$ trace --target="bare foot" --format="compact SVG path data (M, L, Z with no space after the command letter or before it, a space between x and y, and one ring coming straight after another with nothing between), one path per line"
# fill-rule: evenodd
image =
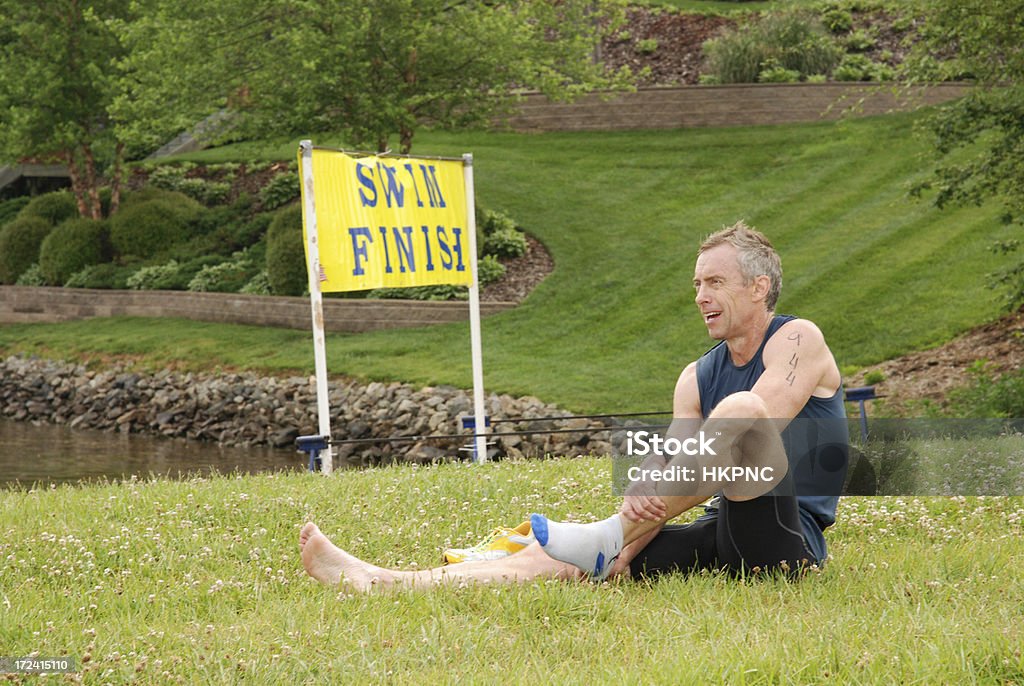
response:
M354 590L364 592L380 586L390 586L394 580L392 572L364 562L337 547L322 533L314 523L308 522L303 527L300 533L299 542L303 564L308 574L322 583L333 586L341 583Z

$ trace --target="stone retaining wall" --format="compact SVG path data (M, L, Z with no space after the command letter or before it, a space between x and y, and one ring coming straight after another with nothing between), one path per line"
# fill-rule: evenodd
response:
M292 447L297 436L317 433L315 382L305 377L275 378L246 373L223 374L144 373L122 365L99 371L65 362L12 355L0 362L0 416L22 421L45 422L99 430L180 437L237 446L256 445ZM467 458L469 453L459 450L470 443L469 433L461 428L461 418L472 415L472 397L465 391L451 387L416 388L401 383L360 383L346 379L328 384L336 464L365 466L398 461L423 462ZM569 418L550 421L541 418L567 416L567 412L534 398L492 394L486 398L486 412L491 419L516 418L515 422L500 424L499 432L558 430L562 433L539 433L497 437L489 451L493 455L520 456L610 454L612 421ZM419 439L393 443L339 443L344 440L388 437L416 435ZM428 435L460 435L453 439L423 439ZM625 437L620 429L615 438L621 443Z
M312 329L309 298L216 293L82 289L46 287L0 286L0 323L57 322L94 317L125 316L150 317L172 317L203 321L305 329ZM355 333L374 330L407 327L468 320L469 307L467 302L433 302L398 300L361 300L324 298L325 328L330 331ZM513 303L481 302L481 314L486 316L513 307Z
M938 104L965 95L971 86L963 83L941 83L911 88L891 84L830 82L821 84L743 84L712 86L689 86L639 89L634 93L589 95L570 103L551 102L541 94L528 94L503 125L518 131L572 131L736 126L798 123L840 119L843 115L863 116L913 110L923 106Z

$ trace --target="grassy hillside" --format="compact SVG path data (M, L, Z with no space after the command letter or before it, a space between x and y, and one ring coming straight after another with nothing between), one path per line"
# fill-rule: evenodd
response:
M1023 554L1022 509L1015 498L844 498L830 538L831 564L798 582L770 579L732 581L718 574L606 584L539 582L517 587L473 587L355 596L313 583L303 572L297 549L298 528L309 517L354 554L392 567L437 565L441 548L476 541L494 526L518 524L532 509L585 522L614 509L607 460L589 458L420 468L413 466L355 471L328 480L304 474L140 482L5 493L0 503L6 534L0 541L0 642L9 656L74 657L86 683L198 684L421 683L910 684L1009 684L1024 680L1020 610L1024 595L1017 564Z
M1013 230L999 225L994 208L940 211L907 197L906 186L927 170L926 144L912 136L914 117L901 115L839 123L727 129L526 135L508 133L424 134L417 140L418 155L474 152L477 198L484 206L506 211L545 243L556 259L556 270L518 309L484 320L485 381L489 390L535 395L577 410L648 410L667 407L678 370L711 345L693 303L691 281L694 250L702 235L742 218L767 233L782 254L786 280L779 309L813 319L822 327L842 367L852 368L939 343L998 314L997 295L985 287L985 275L1008 258L990 253L989 244ZM61 354L90 350L150 355L202 365L228 364L279 369L312 369L311 342L303 333L152 321L116 322L101 320L50 326L11 326L0 330L0 345L10 350L47 348ZM332 373L436 384L470 385L468 324L328 338L329 367ZM193 155L200 160L246 159L255 155L294 159L294 141L268 146L235 146Z

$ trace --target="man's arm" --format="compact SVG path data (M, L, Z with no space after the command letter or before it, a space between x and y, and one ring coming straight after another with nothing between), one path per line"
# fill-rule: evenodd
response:
M696 378L696 363L691 363L681 373L676 385L673 398L673 421L665 435L666 439L671 436L681 441L695 435L699 429L701 418L700 414L699 393ZM634 481L627 489L620 512L627 519L638 522L645 520L654 521L665 517L665 509L663 501L655 495L656 483L649 481ZM642 470L663 470L670 460L666 455L652 454L641 465Z
M688 365L678 378L673 397L673 421L666 434L680 440L696 435L701 423L700 402L696 373L696 362ZM637 482L628 489L619 513L624 517L635 522L646 520L657 521L666 516L665 504L655 493L656 484ZM626 571L631 560L660 532L660 525L623 548L612 569L611 576ZM642 464L643 469L663 469L669 461L665 455L653 455Z
M809 320L797 319L786 323L772 337L765 346L762 357L765 370L751 390L766 403L769 418L789 421L797 415L812 395L827 396L835 393L841 383L837 366L820 330Z

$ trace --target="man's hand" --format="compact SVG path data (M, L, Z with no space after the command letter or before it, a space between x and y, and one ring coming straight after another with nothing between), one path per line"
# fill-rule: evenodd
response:
M655 496L626 496L620 509L620 513L628 520L635 522L650 521L660 521L666 517L667 511L663 502L659 497Z
M656 494L654 482L634 481L626 490L620 512L626 519L633 522L652 521L658 521L666 518L667 512L664 502Z

